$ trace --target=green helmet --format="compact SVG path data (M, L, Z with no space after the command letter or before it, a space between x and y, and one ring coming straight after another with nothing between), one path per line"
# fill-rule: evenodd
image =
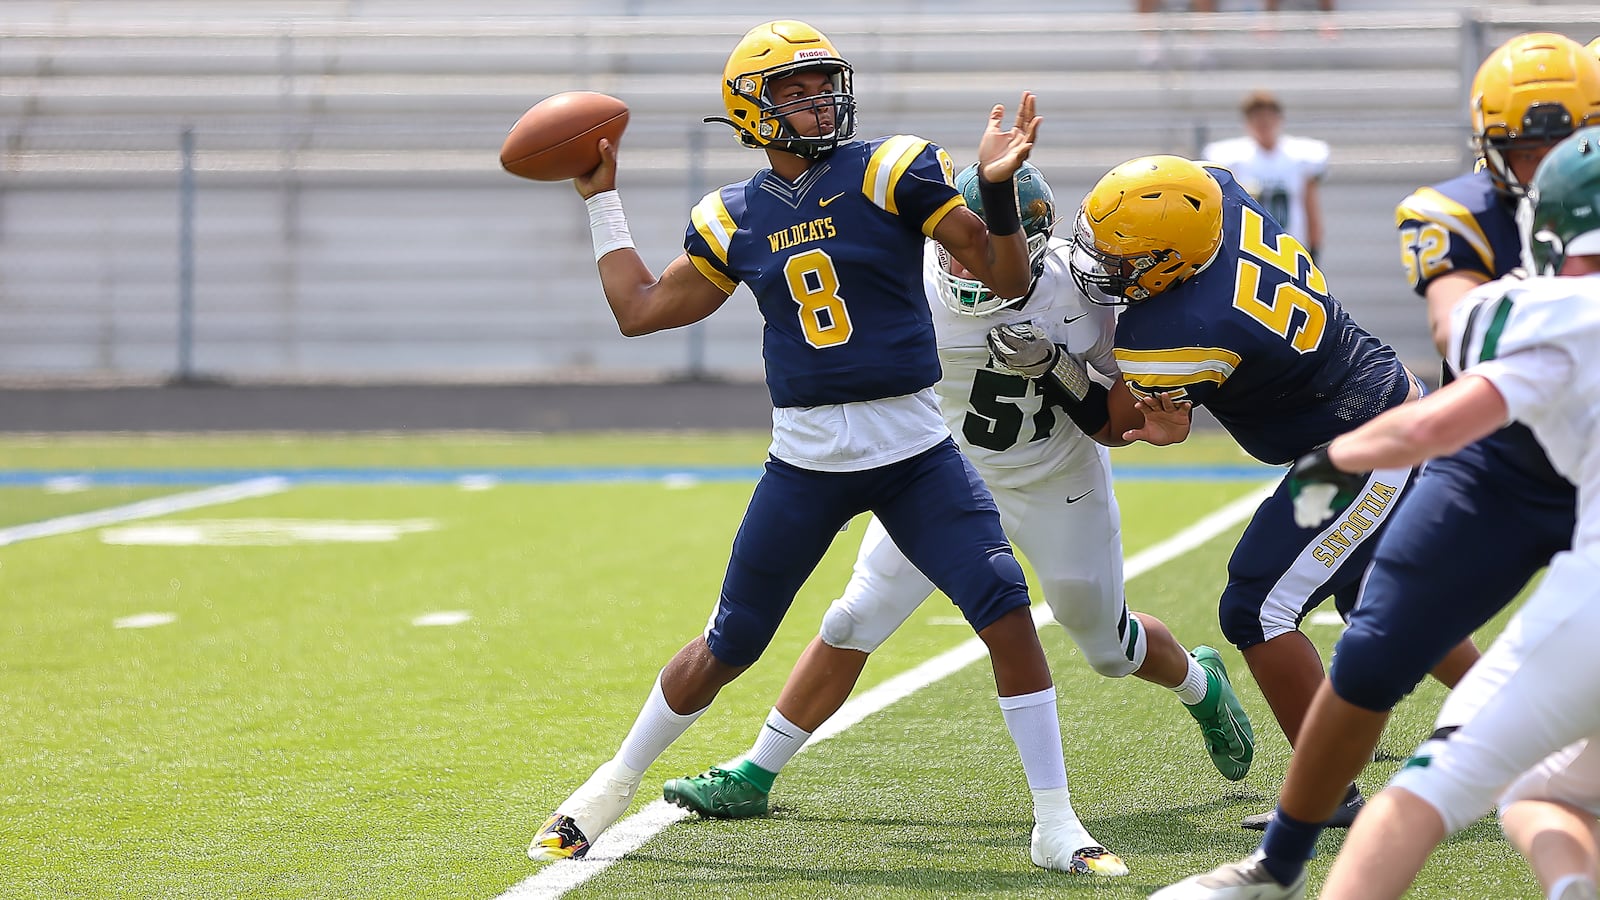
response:
M1037 279L1043 270L1050 237L1056 221L1056 209L1053 193L1039 170L1026 161L1014 176L1023 229L1026 237L1033 278ZM998 298L979 280L959 277L951 273L949 255L939 247L940 272L939 295L945 305L957 314L981 316L1020 304L1026 297ZM967 206L979 215L983 215L982 201L978 188L978 165L973 164L961 171L955 179L955 186L962 194Z
M1600 255L1600 125L1579 130L1554 147L1539 165L1530 186L1529 197L1533 208L1529 248L1536 274L1551 275L1558 273L1569 255Z

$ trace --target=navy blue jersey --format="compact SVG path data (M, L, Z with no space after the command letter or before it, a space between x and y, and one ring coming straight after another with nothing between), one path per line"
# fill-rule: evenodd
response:
M1488 171L1480 171L1417 190L1396 207L1396 217L1402 260L1410 283L1417 294L1425 296L1428 285L1441 275L1457 271L1478 273L1486 281L1504 276L1520 263L1520 238L1512 204L1494 188Z
M1330 294L1323 276L1302 245L1277 225L1225 169L1206 167L1223 189L1223 240L1216 257L1203 271L1163 294L1129 305L1117 322L1115 355L1131 389L1141 395L1161 390L1208 408L1247 453L1268 464L1284 464L1405 400L1411 386L1407 373L1392 349L1362 329Z
M1395 209L1403 262L1413 289L1423 297L1433 280L1452 271L1475 273L1487 281L1505 276L1521 263L1521 239L1513 203L1494 189L1489 173L1483 170L1419 189L1408 197ZM1530 430L1515 423L1483 440L1489 455L1513 466L1555 489L1571 490L1570 484L1556 472ZM1443 382L1454 380L1448 363L1443 368Z
M693 210L685 242L687 257L706 278L730 294L740 282L749 285L764 319L763 353L768 387L775 407L803 407L873 400L915 393L936 383L940 374L933 325L922 282L923 244L944 216L964 202L953 186L952 162L943 150L915 136L899 135L876 141L845 143L792 184L768 170L707 195Z

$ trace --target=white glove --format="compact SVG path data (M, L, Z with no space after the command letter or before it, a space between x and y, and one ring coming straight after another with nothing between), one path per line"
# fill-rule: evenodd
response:
M1016 374L1031 378L1051 377L1076 400L1082 400L1087 396L1091 382L1082 360L1052 342L1043 332L1032 324L1024 322L998 325L988 331L986 342L994 360L1000 367Z

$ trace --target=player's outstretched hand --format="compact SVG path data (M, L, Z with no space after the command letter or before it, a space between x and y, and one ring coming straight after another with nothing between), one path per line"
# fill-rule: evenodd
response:
M1035 113L1035 95L1030 92L1023 92L1015 122L1009 130L1003 130L1002 124L1005 117L1005 107L997 103L991 111L987 127L980 142L978 155L981 177L992 183L1001 183L1012 177L1030 155L1042 118Z
M1306 529L1319 527L1349 507L1362 492L1370 472L1349 473L1335 467L1329 456L1327 447L1323 447L1301 457L1291 467L1287 480L1297 526Z
M1124 432L1123 439L1129 441L1144 441L1156 446L1163 446L1183 442L1189 434L1192 423L1192 402L1184 400L1175 400L1167 392L1159 392L1146 396L1137 397L1135 408L1144 415L1144 424L1139 428Z
M602 137L598 143L601 161L595 169L586 174L573 178L573 184L580 196L586 200L594 195L616 189L617 145L608 139Z

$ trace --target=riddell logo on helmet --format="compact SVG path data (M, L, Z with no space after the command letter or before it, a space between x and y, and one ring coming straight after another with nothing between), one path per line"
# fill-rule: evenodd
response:
M798 60L818 58L826 58L832 55L830 51L822 48L816 48L797 51L794 56L794 59Z

